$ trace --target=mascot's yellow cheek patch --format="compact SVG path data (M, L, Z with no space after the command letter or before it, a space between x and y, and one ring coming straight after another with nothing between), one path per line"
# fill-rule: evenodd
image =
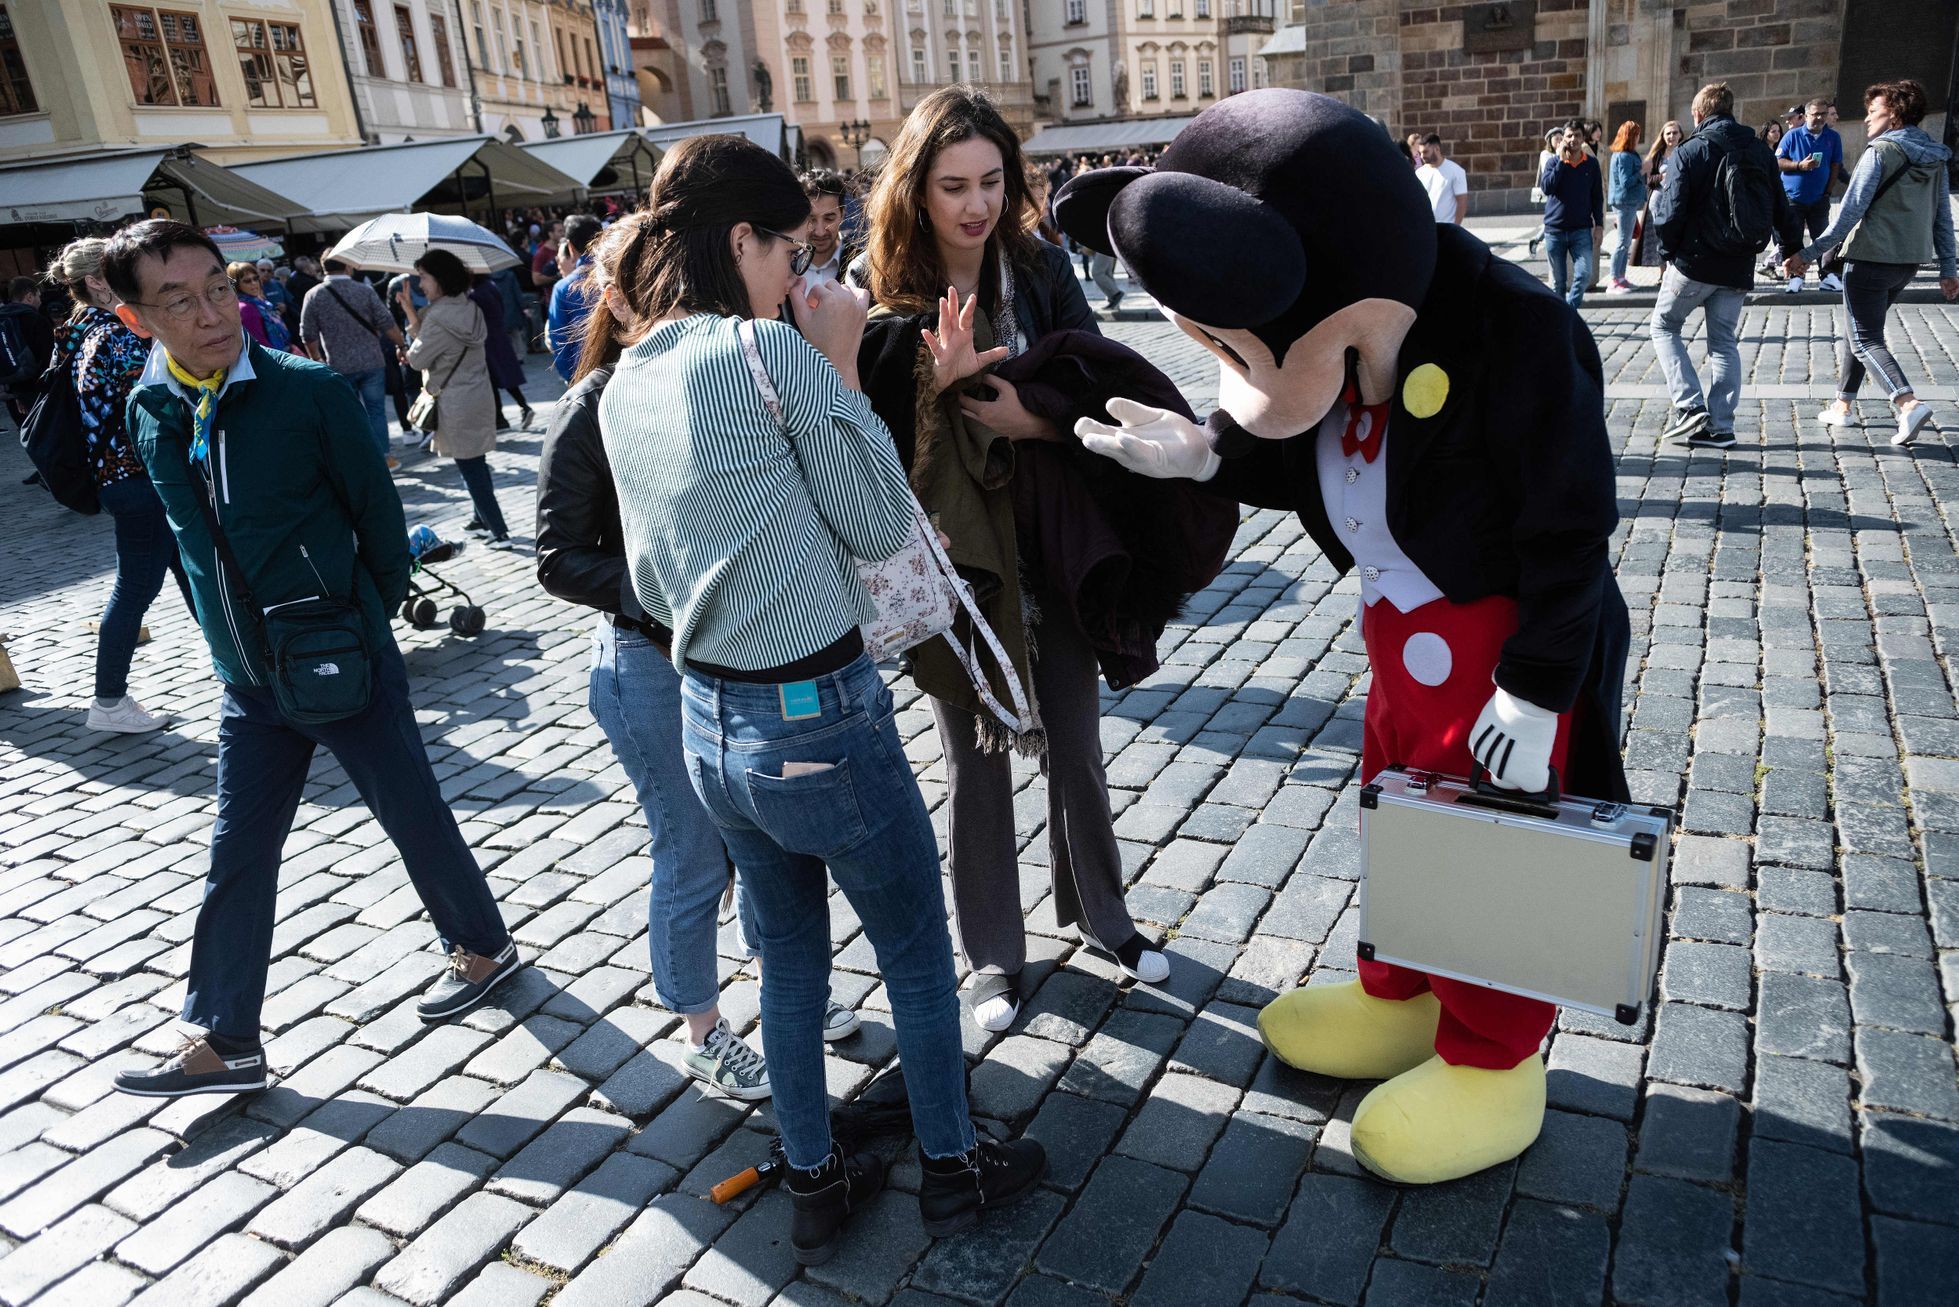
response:
M1423 364L1412 370L1405 380L1402 395L1403 404L1408 413L1417 418L1429 418L1439 412L1445 403L1449 389L1449 378L1442 369L1432 364Z

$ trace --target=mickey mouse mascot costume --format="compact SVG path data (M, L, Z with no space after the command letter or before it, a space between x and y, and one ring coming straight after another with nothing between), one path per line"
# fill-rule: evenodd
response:
M1113 423L1078 423L1084 445L1148 476L1192 478L1246 504L1294 510L1332 563L1361 573L1362 629L1373 676L1365 711L1362 777L1393 764L1466 776L1477 763L1502 787L1539 792L1554 783L1591 798L1625 799L1617 732L1629 626L1607 550L1617 519L1613 462L1604 427L1601 364L1587 329L1563 301L1456 225L1438 225L1404 157L1375 122L1327 96L1272 88L1234 96L1201 114L1169 145L1156 168L1108 168L1073 179L1056 198L1056 219L1077 243L1118 255L1171 321L1221 359L1220 408L1204 425L1121 399L1108 405ZM1541 1046L1556 1013L1549 1003L1364 959L1356 982L1299 987L1265 1007L1258 1023L1268 1046L1290 1066L1331 1076L1384 1080L1358 1105L1351 1132L1356 1159L1388 1180L1427 1184L1467 1175L1519 1155L1539 1134L1546 1096Z

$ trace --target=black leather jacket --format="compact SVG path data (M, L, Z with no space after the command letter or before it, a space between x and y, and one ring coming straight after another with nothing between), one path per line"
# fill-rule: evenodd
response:
M583 378L563 396L545 435L540 456L536 528L537 574L542 587L551 595L638 623L647 621L630 585L616 488L600 433L598 403L612 370L604 367Z

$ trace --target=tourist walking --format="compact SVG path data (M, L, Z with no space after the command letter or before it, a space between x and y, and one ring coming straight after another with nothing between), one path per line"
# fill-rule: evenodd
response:
M486 359L490 323L469 293L471 276L460 258L445 249L429 249L414 265L428 306L418 310L405 292L397 300L408 320L413 339L402 360L422 373L423 389L437 398L433 449L455 462L474 507L474 528L489 537L489 548L507 551L515 546L497 500L487 456L495 446L495 398Z
M855 291L832 282L800 294L811 251L784 235L805 222L810 205L788 164L738 135L682 140L662 158L642 227L647 271L618 284L642 336L623 353L600 402L601 432L617 483L634 594L648 616L674 632L670 656L682 679L683 740L695 788L724 837L753 901L763 957L762 1031L792 1206L791 1246L799 1263L815 1264L833 1255L842 1223L881 1188L884 1165L874 1153L844 1154L831 1135L821 1040L832 952L826 881L833 877L864 926L889 998L921 1162L919 1200L925 1233L947 1235L1038 1182L1046 1161L1038 1143L979 1141L969 1115L954 974L933 828L894 725L895 702L864 650L859 627L873 612L851 560L889 558L909 537L914 504L891 437L858 388L857 356L865 312ZM792 290L796 327L772 320Z
M1627 120L1622 123L1613 140L1609 164L1610 178L1606 202L1615 219L1615 241L1608 294L1622 294L1634 290L1626 275L1636 223L1649 195L1642 159L1638 152L1642 128L1636 121Z
M40 390L40 379L52 361L54 350L54 332L52 323L42 309L41 286L32 277L16 276L0 287L0 397L4 397L9 415L17 426L23 422Z
M1023 675L1042 729L1038 739L1012 736L988 715L965 672L942 641L917 649L911 657L912 678L929 699L946 760L949 862L960 947L972 971L973 1018L986 1030L1005 1030L1019 1010L1026 945L1012 762L1015 750L1038 755L1046 781L1046 831L1056 919L1116 961L1124 976L1153 983L1168 976L1168 959L1136 929L1123 895L1124 878L1103 765L1098 661L1067 596L1047 594L1018 567L1016 536L1041 529L1006 484L943 475L920 487L923 506L952 538L951 561L999 580L983 586L983 608ZM990 100L971 87L947 87L924 98L902 126L870 199L873 235L864 265L879 314L864 357L865 388L909 469L959 463L964 456L950 426L953 411L1012 441L1053 439L1053 424L1028 412L1013 385L994 373L984 378L988 393L967 390L984 366L1027 350L1049 333L1097 329L1064 253L1034 240L1018 140ZM975 323L984 320L989 339L975 344Z
M385 350L402 346L403 336L372 286L351 276L352 266L341 260L329 258L325 263L326 279L306 292L301 309L300 338L308 353L348 380L361 400L370 436L391 470L399 465L390 453L388 428Z
M1928 100L1920 82L1904 80L1875 84L1866 91L1866 149L1859 161L1835 221L1818 237L1788 261L1787 272L1794 279L1841 242L1845 258L1837 398L1817 415L1820 423L1842 427L1859 425L1852 406L1868 371L1884 387L1897 417L1893 445L1908 445L1932 416L1887 346L1885 328L1888 311L1922 265L1937 261L1941 290L1948 301L1959 297L1959 273L1946 179L1950 151L1921 130Z
M257 345L242 330L235 291L216 245L195 227L151 219L115 234L102 256L102 277L123 302L118 315L156 340L129 406L130 433L180 540L199 619L223 690L217 739L217 810L206 882L192 937L182 1020L203 1030L153 1069L120 1071L113 1084L126 1093L158 1097L257 1090L268 1083L259 1023L273 941L280 859L318 747L329 749L393 843L449 960L416 1006L424 1022L452 1019L480 1004L520 963L488 885L444 800L423 746L389 618L407 595L410 567L401 501L364 428L360 400L329 368Z
M1438 134L1429 133L1421 144L1420 164L1414 173L1427 193L1436 221L1460 225L1466 217L1469 205L1469 189L1465 170L1460 165L1444 156L1442 139Z
M1745 294L1753 284L1755 259L1777 233L1794 241L1795 224L1783 187L1777 183L1774 156L1755 134L1734 120L1732 92L1724 82L1703 86L1692 103L1695 133L1668 157L1665 184L1654 198L1651 210L1667 262L1649 329L1672 400L1672 412L1660 439L1683 439L1692 446L1725 449L1736 444L1734 421L1742 377L1738 335ZM1682 337L1686 321L1697 309L1703 313L1712 377L1705 392Z
M1685 133L1678 122L1670 120L1663 125L1661 132L1647 152L1643 170L1648 189L1648 198L1640 219L1634 241L1631 261L1634 266L1664 266L1658 238L1654 231L1652 212L1652 202L1664 183L1667 157L1685 140Z
M1842 137L1827 124L1828 104L1823 98L1814 98L1803 107L1803 123L1785 132L1774 147L1783 185L1795 220L1813 246L1829 225L1831 184L1843 162ZM1845 284L1833 273L1826 272L1819 283L1822 290L1841 293ZM1802 291L1806 282L1803 275L1790 276L1784 289L1791 293ZM1798 252L1796 245L1779 247L1784 262Z
M69 243L57 256L48 277L66 286L74 305L68 319L53 332L53 361L70 369L79 402L82 433L101 508L113 521L117 573L97 629L93 698L86 718L89 729L121 733L142 733L163 728L168 717L150 712L128 692L128 680L147 611L161 590L165 574L173 576L193 616L196 610L164 507L132 441L127 424L127 404L151 349L114 311L119 299L102 272L106 239L88 236Z
M1537 182L1545 197L1544 237L1552 286L1574 309L1580 306L1593 275L1594 259L1605 217L1600 166L1587 150L1582 121L1574 119L1567 123L1558 143L1558 157L1544 165Z

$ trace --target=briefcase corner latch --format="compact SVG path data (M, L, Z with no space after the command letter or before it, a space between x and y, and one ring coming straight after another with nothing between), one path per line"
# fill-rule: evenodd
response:
M1627 1026L1635 1025L1639 1023L1641 1010L1640 1005L1632 1004L1616 1004L1614 1013L1617 1023Z
M1374 961L1376 953L1375 946L1365 941L1357 942L1356 951L1357 955L1361 960Z
M1646 862L1653 862L1657 845L1656 837L1651 832L1639 832L1632 837L1629 847L1630 856L1635 860Z
M1377 783L1368 783L1361 788L1359 796L1359 805L1362 809L1371 810L1377 809L1379 797L1382 792L1382 787Z

